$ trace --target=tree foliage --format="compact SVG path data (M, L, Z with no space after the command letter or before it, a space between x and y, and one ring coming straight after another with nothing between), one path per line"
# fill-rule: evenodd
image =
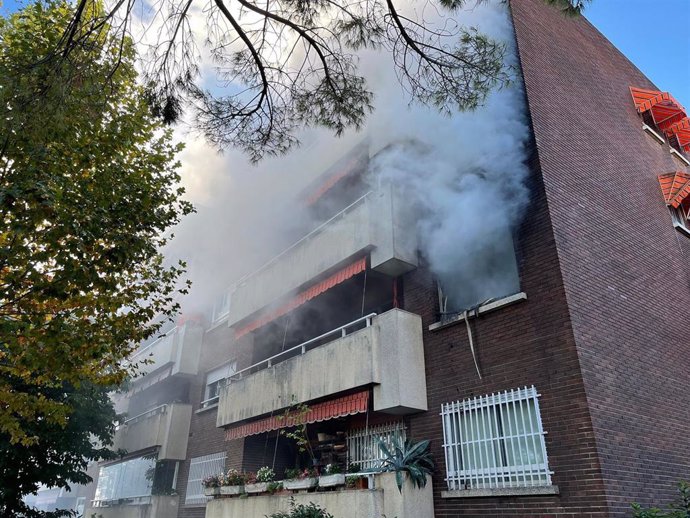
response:
M176 311L174 299L184 265L165 266L159 250L166 243L165 232L193 208L181 199L175 156L180 148L172 143L170 134L152 117L136 80L133 45L104 29L94 33L104 14L99 4L89 3L76 26L69 25L75 9L65 1L39 1L0 21L0 431L14 444L42 444L41 428L26 427L27 423L68 426L72 407L58 390L68 385L78 391L83 383L98 386L118 385L128 373L121 361L131 353L134 345L157 332L152 318ZM59 59L53 55L68 27L77 41L84 34L92 35Z
M68 488L73 484L85 484L91 481L86 471L89 462L112 458L117 454L108 449L114 429L116 415L108 394L108 388L82 382L79 388L67 383L60 386L41 388L23 383L17 378L13 378L15 391L34 394L40 391L51 401L60 402L72 410L64 426L45 419L35 419L22 420L21 427L27 434L40 438L39 442L26 446L11 445L11 437L6 433L0 433L0 516L53 518L70 515L68 511L41 512L30 508L23 502L22 497L36 492L41 484L47 487Z
M265 155L283 153L299 142L294 133L301 127L320 126L339 134L349 127L359 128L372 108L372 94L358 69L357 52L364 48L378 49L391 58L401 84L412 100L438 108L443 113L477 108L491 89L509 82L510 74L503 61L506 46L455 19L460 8L486 0L428 0L417 7L406 1L382 0L157 0L150 3L139 0L118 0L102 18L102 24L114 23L123 39L137 31L142 44L149 47L144 66L147 92L151 106L169 122L177 121L186 105L192 107L196 125L217 147L240 146L255 161ZM86 34L78 37L72 32L94 0L79 0L75 20L62 40L56 55L66 55L93 36ZM544 0L571 13L579 12L588 0ZM94 24L94 31L97 35L102 25Z
M644 508L636 503L632 504L634 518L690 518L690 483L681 480L678 484L678 497L673 503L669 504L667 510L663 510L659 508Z

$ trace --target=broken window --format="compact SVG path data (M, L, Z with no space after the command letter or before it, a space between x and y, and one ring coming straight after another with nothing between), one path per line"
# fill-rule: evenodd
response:
M467 253L465 260L452 271L438 274L438 283L439 311L441 316L460 313L484 304L516 293L520 291L520 286L516 255L512 237L506 228L504 235L497 239L489 239L473 251Z

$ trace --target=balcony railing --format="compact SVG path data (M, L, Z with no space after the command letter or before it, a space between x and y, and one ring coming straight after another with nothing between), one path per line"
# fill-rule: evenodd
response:
M225 426L280 410L294 403L304 403L361 387L373 386L375 410L398 414L427 410L421 317L398 309L394 309L379 315L370 314L249 367L233 375L221 392L217 420L217 426Z
M322 334L245 368L238 371L226 379L226 383L239 380L248 375L270 367L297 355L298 354L304 355L308 351L322 344L325 339L333 337L343 337L347 336L349 330L356 328L357 331L363 327L370 327L372 323L372 318L376 316L376 313L371 313L365 316Z
M237 283L230 299L228 322L231 326L296 290L351 259L369 253L371 268L385 274L394 276L414 269L417 264L417 250L414 220L410 205L390 185L363 196Z

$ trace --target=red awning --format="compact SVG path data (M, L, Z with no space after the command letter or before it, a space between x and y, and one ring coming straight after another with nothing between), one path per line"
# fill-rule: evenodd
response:
M666 204L674 208L678 208L690 195L690 174L680 171L679 171L658 176L664 199Z
M349 175L359 162L359 159L352 159L347 165L326 180L313 192L307 197L306 202L307 205L312 205L318 201L321 197L331 189L342 179Z
M306 423L307 424L366 412L368 407L369 392L368 390L310 406L307 413L293 412L287 415L273 416L231 428L226 430L226 440L232 440Z
M366 269L366 258L365 256L335 273L324 280L312 286L296 295L287 302L276 309L236 329L235 338L237 339L249 333L286 314L331 288L349 279L355 275L362 272Z
M677 139L680 146L682 150L686 152L690 152L690 118L686 117L681 120L673 124L666 130L668 135L674 135Z
M630 87L631 94L633 98L638 113L642 113L650 111L655 123L660 130L666 131L674 124L680 121L687 116L686 112L682 105L667 92L663 92L652 90L648 90Z

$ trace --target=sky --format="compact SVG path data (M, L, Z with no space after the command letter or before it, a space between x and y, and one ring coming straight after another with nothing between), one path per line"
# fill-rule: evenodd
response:
M593 0L585 10L585 15L596 28L600 31L647 76L662 90L670 92L682 104L690 110L690 0Z

